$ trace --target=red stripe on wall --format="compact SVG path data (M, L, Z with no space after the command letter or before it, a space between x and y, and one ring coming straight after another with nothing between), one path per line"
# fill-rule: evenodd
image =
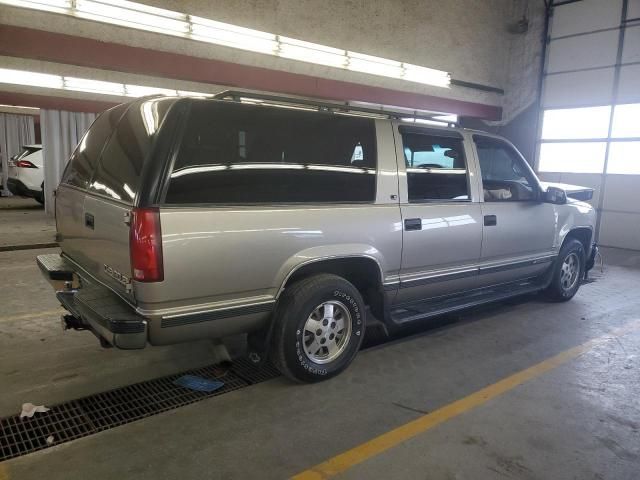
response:
M500 120L502 112L501 107L364 85L221 61L95 40L88 38L14 26L0 25L0 55L40 60L122 72L227 86L231 87L267 91L341 101L358 101L424 110L439 111L492 120Z

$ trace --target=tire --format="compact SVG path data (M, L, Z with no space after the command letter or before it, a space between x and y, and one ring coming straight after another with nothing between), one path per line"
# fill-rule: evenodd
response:
M42 205L46 204L45 203L44 191L42 193L35 196L34 197L36 201Z
M575 239L569 239L563 244L553 268L552 279L550 284L544 292L546 297L552 301L561 302L570 300L576 294L578 290L585 271L585 252L583 244Z
M285 290L280 299L275 314L271 357L282 374L297 382L317 382L333 377L347 368L358 352L364 336L365 324L365 306L359 291L349 282L343 278L332 274L320 274L300 280Z

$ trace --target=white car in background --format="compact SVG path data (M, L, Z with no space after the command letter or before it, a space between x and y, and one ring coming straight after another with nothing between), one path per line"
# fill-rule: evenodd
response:
M18 195L32 197L40 203L44 205L44 174L42 144L34 144L32 145L24 145L21 153L11 158L8 165L8 185L9 189L14 195Z

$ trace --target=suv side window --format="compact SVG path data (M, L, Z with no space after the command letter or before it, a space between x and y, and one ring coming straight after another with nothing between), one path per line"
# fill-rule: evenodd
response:
M288 109L207 101L194 101L180 149L171 174L165 202L169 204L241 204L349 202L371 202L375 200L376 166L376 141L374 120L370 119Z
M475 135L474 140L478 155L482 179L484 198L485 202L516 201L529 201L534 200L536 196L535 181L528 170L523 164L523 160L520 156L509 144L497 139Z
M417 203L426 201L441 200L465 201L470 200L467 170L462 138L432 135L401 130L407 175L409 203Z

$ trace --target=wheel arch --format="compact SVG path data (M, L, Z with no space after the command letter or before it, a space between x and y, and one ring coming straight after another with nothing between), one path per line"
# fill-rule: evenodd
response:
M383 287L384 277L383 269L378 259L370 255L362 254L351 254L347 255L333 255L308 259L297 264L287 272L276 295L276 300L288 286L304 278L321 273L331 273L344 278L355 286L361 294L365 302L371 309L373 314L378 318L384 318L384 291Z
M575 239L581 242L584 248L585 256L588 257L590 253L592 243L593 235L593 231L592 227L584 226L579 226L573 228L567 232L562 241L561 247L570 239Z

